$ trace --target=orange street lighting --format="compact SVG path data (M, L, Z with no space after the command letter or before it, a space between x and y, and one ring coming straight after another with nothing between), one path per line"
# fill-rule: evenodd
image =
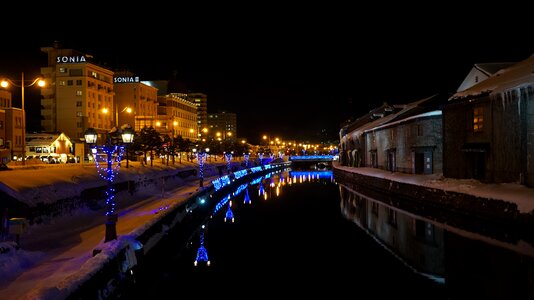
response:
M25 150L26 146L25 139L26 139L25 134L26 129L25 126L25 88L30 87L36 84L41 88L46 86L46 82L41 78L43 77L38 77L33 80L28 84L25 84L24 73L22 71L21 76L20 84L16 83L17 81L7 78L3 78L0 83L0 86L4 88L8 88L10 84L21 88L21 99L22 121L22 139L21 137L22 145L22 162L25 166L25 157L26 152Z

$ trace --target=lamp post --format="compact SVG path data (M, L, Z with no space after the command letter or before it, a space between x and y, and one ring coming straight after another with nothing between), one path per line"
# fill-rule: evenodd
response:
M128 145L132 143L134 138L135 134L134 130L130 127L128 127L124 129L121 135L123 141L126 145L125 149L126 153L126 168L129 168L129 160Z
M124 148L116 143L114 144L109 134L104 145L99 147L96 145L98 134L93 128L88 128L85 132L85 142L90 145L92 145L92 151L97 171L100 177L106 180L107 185L106 196L106 217L105 238L104 242L108 242L117 238L116 227L118 216L115 211L116 202L115 199L115 191L113 187L113 182L119 170L121 158ZM122 143L127 145L133 141L133 135L131 131L125 130L122 134ZM101 167L96 154L99 149L106 154L106 168ZM113 165L113 156L116 152L117 156L117 161L114 167Z
M33 80L29 84L25 84L24 73L25 72L21 72L21 77L20 84L15 83L15 80L4 78L1 80L0 85L1 87L6 88L11 84L17 87L21 87L21 99L22 121L22 140L21 138L22 146L22 162L25 166L25 149L26 145L25 140L25 130L26 132L25 125L25 87L30 87L36 84L40 87L44 87L47 83L41 78L43 77L38 77Z
M231 162L232 156L234 152L232 151L230 152L224 152L224 155L226 159L227 163L227 174L229 174L231 169Z
M199 187L203 187L204 174L203 171L204 164L207 156L210 150L209 148L205 148L204 151L201 149L199 149L197 156L198 157L199 169ZM193 149L193 152L197 152L197 149Z
M116 104L115 109L115 125L118 129L119 123L119 115L118 104ZM129 114L133 113L132 112L132 108L131 108L127 106L119 112L125 112Z
M118 104L116 104L115 107L114 111L115 111L115 126L118 130L119 126L119 115ZM131 108L127 106L119 112L125 112L131 115L132 111L132 108ZM109 113L109 109L106 107L105 106L102 110L102 111L104 114L108 114Z

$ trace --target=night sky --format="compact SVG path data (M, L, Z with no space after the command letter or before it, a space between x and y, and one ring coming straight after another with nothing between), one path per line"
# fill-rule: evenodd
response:
M432 8L427 8L427 13L391 16L381 12L347 11L344 7L337 10L314 8L310 14L295 10L281 12L270 8L260 14L256 11L227 14L210 14L191 12L192 16L170 20L161 15L154 19L147 18L144 26L133 21L134 17L108 24L109 32L95 35L96 25L82 18L73 23L75 33L57 30L67 25L58 22L32 37L27 34L23 41L14 33L1 38L0 73L19 78L22 70L35 76L39 73L38 67L45 65L46 55L38 50L42 46L51 46L54 40L59 40L65 48L73 48L93 55L95 60L117 69L128 69L141 76L143 80L179 78L191 90L208 94L208 111L224 110L238 113L238 135L256 143L264 133L289 139L308 139L313 142L324 138L324 132L331 139L337 138L340 123L352 116L359 116L384 102L395 104L414 101L438 93L453 93L475 63L520 61L534 54L534 41L527 22L530 18L515 14L513 22L484 15L484 19L467 12L460 16L443 11L440 17ZM38 117L38 96L30 93L26 100L26 109ZM37 122L30 123L27 128L35 130ZM503 15L511 18L503 9Z

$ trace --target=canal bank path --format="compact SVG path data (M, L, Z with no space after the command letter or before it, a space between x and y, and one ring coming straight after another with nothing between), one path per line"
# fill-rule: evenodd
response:
M182 203L193 194L199 191L199 181L197 177L186 181L180 186L170 191L150 197L118 210L119 217L117 223L118 240L104 243L105 228L104 224L105 218L102 211L80 211L71 216L54 219L52 224L32 226L31 231L21 237L21 249L9 259L4 261L0 268L2 272L0 279L0 299L64 299L71 291L73 283L83 281L83 277L89 275L83 270L92 270L107 257L100 255L93 257L92 253L94 249L113 251L123 246L124 241L120 237L124 237L162 215L164 210L170 209ZM217 176L206 177L204 186L208 186Z

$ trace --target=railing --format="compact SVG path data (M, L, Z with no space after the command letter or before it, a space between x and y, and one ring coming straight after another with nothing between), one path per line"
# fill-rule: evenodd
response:
M331 161L333 160L333 156L331 155L310 155L306 156L290 156L289 159L291 161Z

